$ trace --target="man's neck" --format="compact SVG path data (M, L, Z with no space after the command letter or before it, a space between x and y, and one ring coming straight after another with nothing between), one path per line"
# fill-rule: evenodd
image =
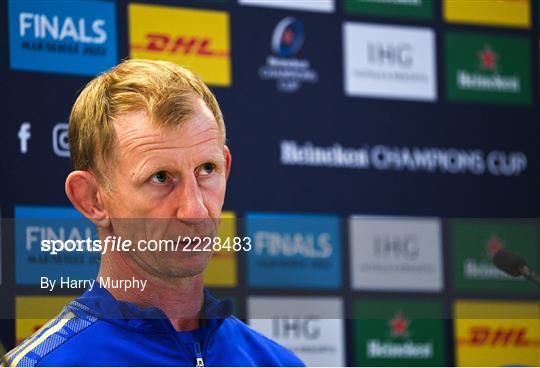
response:
M119 253L110 253L103 256L98 277L109 278L113 280L129 280L133 278L147 281L144 292L131 290L117 289L108 289L115 299L129 302L143 308L148 307L156 307L162 310L171 322L176 331L189 331L199 328L199 317L203 302L203 278L201 274L192 277L164 279L144 271L137 267L131 259Z

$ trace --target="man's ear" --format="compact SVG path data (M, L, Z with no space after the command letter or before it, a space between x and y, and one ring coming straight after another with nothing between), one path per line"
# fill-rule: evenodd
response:
M66 179L65 186L66 193L69 199L75 208L98 227L106 227L110 226L110 220L102 199L103 189L97 181L94 175L88 171L82 171L81 170L71 172Z
M226 179L228 179L231 167L232 157L229 149L227 145L224 145L224 152L226 163L225 162L225 167Z

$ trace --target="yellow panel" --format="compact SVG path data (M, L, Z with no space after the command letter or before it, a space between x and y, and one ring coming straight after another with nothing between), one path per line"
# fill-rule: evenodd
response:
M456 347L456 366L540 366L540 303L516 302L459 301L454 304L455 317L454 322L454 328Z
M229 250L231 251L225 250L215 252L204 274L205 286L229 287L235 287L237 284L237 271L236 252ZM234 212L227 211L222 214L219 232L219 236L223 243L228 237L230 241L231 246L236 235L236 217Z
M17 296L15 301L16 305L16 345L33 334L43 326L47 322L58 315L62 311L63 307L77 297L74 296Z
M140 58L171 61L187 68L201 76L206 83L219 86L230 86L231 82L230 50L229 39L229 13L219 11L197 10L173 7L136 4L129 4L129 17L130 57L135 58Z
M522 28L530 28L531 24L531 5L529 0L444 0L444 16L447 21L451 22L486 25L503 26Z

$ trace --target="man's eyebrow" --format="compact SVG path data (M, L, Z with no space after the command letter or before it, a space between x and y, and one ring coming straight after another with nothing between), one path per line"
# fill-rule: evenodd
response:
M165 162L161 159L157 160L151 157L148 157L136 165L133 169L130 176L131 178L140 179L141 177L146 176L151 173L158 169L163 170L172 169L174 166L169 163Z
M210 154L208 154L207 158L202 161L214 161L221 162L221 163L225 161L225 156L223 152L213 152Z
M163 155L147 157L136 165L134 169L132 170L131 177L139 178L144 175L145 176L151 172L158 169L168 171L175 171L176 165L169 159L162 159ZM203 164L207 162L215 162L221 164L225 164L225 157L223 152L214 151L214 152L203 153L197 161L200 161L199 165Z

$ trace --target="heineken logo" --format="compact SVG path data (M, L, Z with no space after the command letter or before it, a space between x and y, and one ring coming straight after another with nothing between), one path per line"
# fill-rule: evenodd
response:
M478 91L496 92L519 93L521 89L520 80L516 77L506 77L497 75L491 76L487 76L468 72L464 70L459 70L457 73L458 86L463 90Z
M474 279L500 279L519 280L506 274L495 267L492 263L493 255L503 248L503 242L499 236L495 233L494 233L484 241L485 257L481 260L471 259L467 259L464 264L464 273L467 278Z
M354 320L355 348L355 365L360 366L441 366L445 364L444 348L443 317L442 306L439 302L421 301L412 299L374 300L367 300L363 298L356 301L353 306L354 314L359 318Z
M514 278L506 274L498 269L490 263L483 261L479 261L475 259L467 259L463 264L463 272L466 279L483 280L487 280L502 279L507 280L518 281L520 278Z
M402 312L397 312L395 316L389 321L389 325L391 326L391 335L395 337L406 337L408 334L408 330L409 322L404 316Z
M538 236L536 226L527 222L522 223L495 221L455 221L451 226L450 234L452 241L451 247L453 254L453 283L456 290L466 290L470 291L483 290L516 292L535 291L535 286L527 284L522 277L518 278L511 277L494 266L492 262L494 254L503 249L508 249L521 255L532 262L531 267L536 267L538 256L537 250Z
M479 61L479 72L470 72L466 70L458 70L457 75L458 85L463 89L483 91L495 91L511 93L516 93L520 91L521 87L519 78L512 75L501 75L497 73L497 70L499 55L493 51L492 47L488 43L477 53Z
M503 244L501 239L500 238L497 234L493 234L486 242L486 250L490 259L494 256L493 255L503 248Z
M411 323L405 316L402 311L396 311L393 316L388 322L390 329L390 335L393 339L389 341L384 341L377 339L368 340L367 345L367 354L368 358L384 358L429 359L433 357L433 343L429 342L415 342L408 340L409 336L409 327Z
M531 99L530 62L530 46L527 39L468 33L449 32L446 38L448 89L448 95L451 100L462 100L517 103L529 103Z
M481 50L478 54L480 60L481 66L482 69L488 71L495 72L497 68L497 63L498 55L492 50L491 46L486 44L483 50Z
M433 347L432 343L415 343L411 342L401 343L383 342L376 340L369 340L367 347L367 352L368 358L403 358L426 359L432 358L433 354Z

